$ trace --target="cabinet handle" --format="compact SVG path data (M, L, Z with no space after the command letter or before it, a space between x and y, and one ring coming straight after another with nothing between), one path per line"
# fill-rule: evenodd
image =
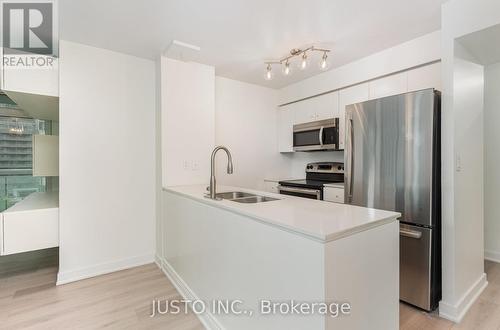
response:
M422 232L413 230L401 229L400 230L400 235L406 237L416 239L420 239L422 236Z
M349 120L349 134L350 132L349 146L347 158L349 161L349 167L347 179L348 183L347 185L348 189L347 196L348 203L352 203L353 197L353 181L354 159L354 129L353 120L351 117Z

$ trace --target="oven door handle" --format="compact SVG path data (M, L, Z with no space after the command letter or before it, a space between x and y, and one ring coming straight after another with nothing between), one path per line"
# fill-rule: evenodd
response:
M281 191L296 193L299 193L309 195L315 195L318 200L321 198L321 190L311 189L306 189L291 187L286 187L282 185L280 185L279 184L278 189L281 193Z
M322 126L319 131L319 142L322 147L324 144L323 138L324 126Z

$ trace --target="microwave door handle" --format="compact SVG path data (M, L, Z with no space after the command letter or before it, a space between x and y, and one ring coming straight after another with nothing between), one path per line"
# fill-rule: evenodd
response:
M323 142L323 137L324 127L322 126L319 131L319 142L322 147L324 143Z

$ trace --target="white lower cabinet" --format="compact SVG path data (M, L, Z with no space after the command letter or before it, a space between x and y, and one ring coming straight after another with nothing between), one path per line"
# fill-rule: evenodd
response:
M324 187L323 198L324 201L339 203L344 203L344 190L343 188L335 187Z

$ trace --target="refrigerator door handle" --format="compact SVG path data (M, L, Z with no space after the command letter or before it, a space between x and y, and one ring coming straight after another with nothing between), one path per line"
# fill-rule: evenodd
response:
M422 235L422 232L413 230L405 229L400 229L400 235L406 237L416 239L421 239Z
M347 203L351 203L353 198L352 189L353 191L353 176L354 164L353 166L354 160L353 158L354 154L353 150L354 146L354 139L353 120L351 117L349 120L349 132L350 134L348 152L349 161L348 180Z

